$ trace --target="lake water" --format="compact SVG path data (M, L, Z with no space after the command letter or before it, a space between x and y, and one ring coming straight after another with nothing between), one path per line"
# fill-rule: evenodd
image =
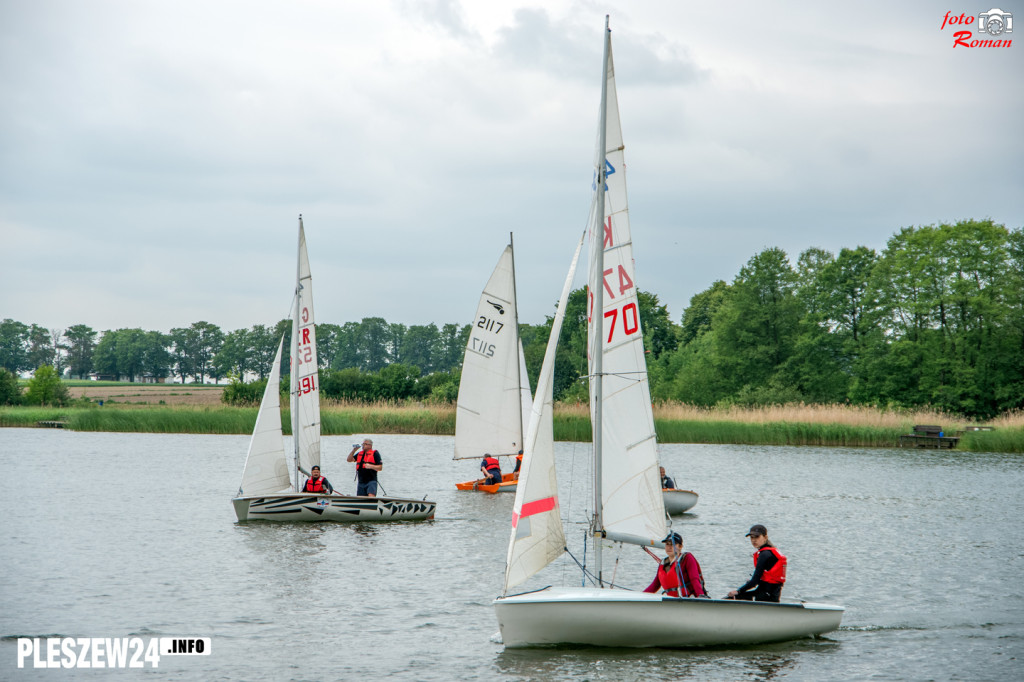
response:
M237 489L249 437L88 433L0 428L0 531L0 679L147 677L163 679L282 680L358 679L371 676L405 680L644 680L689 677L710 680L1020 680L1024 665L1024 460L1014 455L921 450L661 445L661 459L679 486L700 492L698 507L673 523L701 563L710 593L717 597L745 582L752 568L747 527L762 522L791 563L784 596L846 605L843 627L825 638L772 645L704 650L503 649L491 601L501 588L513 496L457 492L453 483L476 477L475 461L451 461L451 437L374 436L386 464L380 480L388 494L437 500L438 512L434 522L366 525L236 523L229 499ZM209 656L162 657L158 667L135 671L17 669L17 637L134 637L211 637ZM570 550L582 552L589 493L588 444L557 444ZM653 578L656 563L636 548L625 548L615 568L615 552L604 554L617 583L641 589ZM351 465L343 463L353 437L325 438L324 474L340 489L355 492ZM579 575L567 562L556 562L524 587L578 583Z

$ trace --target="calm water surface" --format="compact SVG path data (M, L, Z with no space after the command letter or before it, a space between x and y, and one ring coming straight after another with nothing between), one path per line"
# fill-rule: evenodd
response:
M763 646L694 651L569 649L507 651L501 646L491 600L500 592L513 496L456 492L454 482L475 477L476 462L451 460L451 437L375 436L386 465L381 480L388 494L437 500L439 517L433 522L377 525L236 523L229 500L240 478L249 437L88 433L0 428L0 531L0 679L139 677L174 679L313 680L376 677L423 680L644 680L688 677L716 680L965 680L1021 679L1024 663L1024 468L1020 456L911 450L662 445L661 459L679 485L700 492L700 504L674 523L701 562L710 593L720 597L746 580L752 567L746 529L762 522L791 563L785 595L846 605L843 628L826 638ZM211 636L212 654L204 657L163 657L157 670L17 670L16 639L20 636L110 637ZM586 444L559 443L558 463L571 550L582 553L589 492ZM653 578L655 562L635 548L625 548L616 567L614 550L604 556L616 582L642 590ZM343 462L352 438L325 438L325 474L337 487L355 492L351 466ZM557 562L526 585L578 584L578 573L565 562Z

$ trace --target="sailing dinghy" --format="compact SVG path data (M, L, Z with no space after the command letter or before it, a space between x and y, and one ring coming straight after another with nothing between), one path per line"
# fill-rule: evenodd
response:
M296 288L291 314L292 322L290 398L294 455L292 472L286 454L280 414L280 366L284 339L280 342L260 407L250 444L239 490L232 502L238 520L366 522L433 519L436 507L436 502L389 497L363 497L332 494L298 492L313 466L320 466L321 444L318 367L310 269L302 220L300 215Z
M533 403L518 328L513 246L511 242L503 251L480 297L465 350L457 402L454 460L471 459L480 461L486 453L496 458L508 455L511 469L515 464L515 456L522 451L524 427ZM484 478L455 484L458 490L494 493L516 491L518 474L503 472L502 483L487 485Z
M592 587L549 588L510 596L507 592L545 567L566 550L560 517L551 422L551 401L554 349L570 283L564 287L542 367L527 436L526 451L514 505L503 593L493 602L505 647L570 644L618 647L690 647L771 642L822 634L839 628L843 607L810 603L774 603L674 597L612 588L603 575L601 549L606 541L658 547L667 530L639 320L624 178L623 150L616 95L610 36L606 19L601 110L593 202L589 224L591 243L588 287L590 379L594 462L594 511L590 531L596 538Z
M673 488L663 488L662 493L665 510L669 515L675 515L684 513L690 510L697 504L699 497L697 493L693 491Z

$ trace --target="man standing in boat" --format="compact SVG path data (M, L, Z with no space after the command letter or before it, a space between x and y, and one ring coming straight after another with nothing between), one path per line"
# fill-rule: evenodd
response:
M333 487L325 477L321 476L321 471L319 466L315 465L311 468L310 477L306 482L301 492L308 492L334 494Z
M347 461L356 463L357 487L356 496L362 496L375 497L378 488L377 475L382 469L382 460L379 451L373 449L372 439L367 438L363 441L361 451L359 445L353 445L352 450L348 456Z

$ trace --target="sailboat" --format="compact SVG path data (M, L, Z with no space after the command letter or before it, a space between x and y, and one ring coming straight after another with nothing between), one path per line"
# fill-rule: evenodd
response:
M496 457L509 456L514 467L514 457L522 452L524 428L533 402L528 380L523 349L519 338L515 281L514 253L511 241L503 251L480 297L465 350L457 402L454 460L471 459L478 461L486 454ZM457 490L473 490L491 493L516 491L518 474L503 471L502 482L486 485L483 478L456 484Z
M314 465L320 467L321 445L318 364L312 294L312 283L302 218L300 214L296 285L292 308L290 396L293 453L291 470L285 447L280 414L280 368L284 337L280 342L260 406L238 492L232 502L238 521L268 520L275 521L342 521L349 522L422 520L434 518L436 502L389 497L362 497L333 494L297 492Z
M838 628L844 609L839 606L801 602L771 603L716 599L680 598L613 588L603 574L601 550L606 541L657 547L667 532L639 322L626 198L622 144L609 31L606 18L600 127L589 229L591 243L588 288L588 325L594 464L594 509L590 531L596 537L591 587L548 588L513 595L508 593L566 551L558 501L550 420L550 397L557 332L553 328L541 372L526 442L526 452L515 500L503 592L493 603L505 647L569 644L621 647L687 647L775 642L825 633ZM555 319L563 314L568 281Z

